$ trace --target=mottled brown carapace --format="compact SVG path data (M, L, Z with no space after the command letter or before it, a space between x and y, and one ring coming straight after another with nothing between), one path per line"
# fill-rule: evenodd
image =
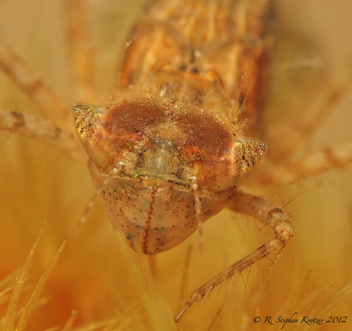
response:
M258 139L260 127L259 114L263 106L268 85L268 72L270 53L273 45L272 30L274 1L266 0L261 1L251 0L247 1L239 0L207 0L203 1L191 0L180 5L171 1L156 1L149 8L141 20L132 30L121 68L120 87L126 89L131 85L140 86L144 89L151 90L159 96L190 103L200 107L207 107L227 115L230 119L234 120L233 106L241 110L239 116L247 122L246 133Z
M261 99L259 88L266 85L262 82L268 59L269 40L267 36L268 20L272 10L265 1L190 1L181 7L165 0L153 4L132 31L121 68L120 89L128 95L117 102L99 107L79 104L75 107L75 120L79 137L90 158L91 175L97 188L103 191L101 195L113 224L124 231L132 247L147 254L162 252L180 243L198 228L200 222L204 222L222 209L233 195L239 178L255 165L266 150L265 143L244 137L239 118L247 118L246 131L255 135L258 130L256 118ZM117 169L118 174L107 180L112 169ZM199 194L199 203L194 202Z
M257 218L270 227L275 234L275 238L213 278L194 292L183 308L175 318L176 323L188 308L225 279L257 262L275 251L280 251L292 236L292 228L288 219L280 209L257 198L236 191L239 179L255 166L266 150L266 144L256 139L260 134L259 115L264 104L264 96L268 83L269 54L272 41L269 32L273 1L195 1L191 0L180 6L170 1L156 1L148 7L145 14L131 32L120 70L119 92L122 97L115 102L101 106L76 104L74 114L78 136L90 158L89 165L92 179L105 205L107 212L115 227L121 230L134 250L147 254L159 253L176 246L198 229L202 235L201 224L217 213L227 205L234 211L241 212Z
M265 151L266 145L255 140L237 136L234 126L223 116L216 117L204 110L166 98L161 101L141 97L140 98L98 108L86 105L76 105L75 116L79 137L90 158L90 170L95 185L100 191L108 213L114 225L124 231L132 247L138 251L141 245L143 253L152 254L164 251L180 243L198 228L198 220L204 222L222 209L234 194L238 179L256 164ZM198 217L192 178L195 181L201 202ZM119 173L109 179L114 168Z
M78 104L73 108L78 136L90 159L89 164L92 179L105 205L107 212L115 227L122 231L133 249L144 254L153 254L165 251L181 243L197 229L201 230L201 224L228 205L233 210L258 218L272 229L276 237L224 271L195 291L175 319L176 323L188 308L225 279L246 268L275 251L280 251L292 236L292 228L288 219L280 209L257 198L236 191L239 179L258 163L268 147L256 138L260 135L259 115L264 103L263 96L267 87L269 56L272 39L268 33L272 14L272 1L195 1L191 0L181 6L171 1L156 1L148 7L145 14L131 32L120 70L119 92L121 96L117 101L101 106Z
M297 179L311 177L352 162L352 143L342 144L336 134L347 128L347 121L341 113L340 121L320 128L326 139L318 145L311 141L323 120L349 90L351 80L339 49L348 48L348 34L344 23L348 21L346 6L329 2L261 0L191 0L179 1L145 0L147 5L119 54L121 61L117 70L116 61L122 26L130 24L128 12L139 13L140 1L37 0L21 1L21 6L14 7L15 0L1 1L0 22L5 28L0 45L1 94L9 101L6 109L0 109L0 130L3 137L1 171L3 236L0 242L6 249L0 259L3 276L21 264L41 220L46 219L51 230L45 234L42 248L32 249L22 269L0 282L1 302L8 302L2 325L9 329L23 331L31 312L49 298L56 298L44 306L45 314L35 313L33 330L47 329L53 325L62 325L62 329L175 329L168 311L179 311L175 318L176 323L188 309L221 285L227 294L220 302L210 301L193 310L182 326L183 330L199 328L232 330L250 328L254 316L284 316L283 312L314 313L333 311L351 292L351 285L323 300L326 283L348 281L346 246L349 236L348 183L343 176L345 192L336 183L337 170L326 184L326 197L314 187L314 199L303 198L304 212L292 204L298 234L295 247L276 265L277 258L292 236L291 212L282 212L287 194L291 197ZM21 293L35 285L22 286L27 278L35 279L64 235L80 228L88 214L95 219L77 239L69 236L40 278L32 293L20 298ZM146 257L129 250L113 234L111 225L101 221L101 209L91 207L97 196L101 197L114 226L137 252L153 255ZM312 267L319 271L315 291L304 291L299 274ZM321 57L339 53L336 74L321 75L328 66L315 70ZM92 200L86 176L88 156L90 172L96 189ZM24 28L28 17L46 18L42 24L31 18L37 28ZM210 280L194 290L185 301L188 289L206 277ZM209 221L202 236L202 224L225 207L230 210ZM236 274L237 280L232 293L225 283ZM262 231L250 231L253 219L260 222ZM325 51L305 47L306 43L324 45ZM203 254L187 249L197 245L203 242ZM66 251L56 269L52 270L64 246ZM272 197L276 204L245 191ZM41 292L50 273L52 278L42 297ZM75 128L70 120L74 101ZM199 235L184 241L198 227ZM267 146L259 138L270 145L269 153L262 157ZM37 140L18 139L15 133ZM241 179L261 159L260 164ZM18 28L6 37L12 26ZM28 272L34 260L35 270ZM83 161L78 166L70 160ZM255 326L265 329L265 322ZM267 260L261 267L256 263Z

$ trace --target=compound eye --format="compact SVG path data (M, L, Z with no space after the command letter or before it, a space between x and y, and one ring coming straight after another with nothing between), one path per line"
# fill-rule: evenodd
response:
M233 156L234 161L235 159L236 170L240 175L244 175L249 171L256 165L267 150L267 145L261 141L250 138L238 138L235 144L233 150L234 155Z
M74 118L76 126L76 131L82 145L92 161L105 171L115 167L120 161L130 154L133 149L134 144L143 143L145 139L144 133L148 127L157 125L166 119L161 108L154 104L141 101L139 102L123 102L107 106L97 107L93 105L83 104L77 104L74 108Z
M217 192L229 189L238 183L238 180L255 166L259 161L266 151L267 147L263 142L254 139L242 137L233 141L224 152L223 154L216 158L204 155L198 162L195 162L192 171L201 187Z
M107 166L108 160L106 156L105 147L103 142L104 138L103 118L104 114L94 105L82 104L76 104L74 107L74 117L76 132L81 143L86 152L90 158L98 165L103 169Z
M170 111L168 107L141 98L139 101L122 102L106 106L99 107L83 104L77 104L74 109L74 115L77 133L84 148L91 160L103 170L109 171L122 162L125 173L131 175L137 172L145 175L158 177L168 181L183 183L189 183L188 176L195 176L200 187L213 191L219 191L230 188L237 183L238 178L250 171L258 162L267 149L266 145L258 140L242 137L234 139L232 126L225 123L211 114L207 114L198 109Z

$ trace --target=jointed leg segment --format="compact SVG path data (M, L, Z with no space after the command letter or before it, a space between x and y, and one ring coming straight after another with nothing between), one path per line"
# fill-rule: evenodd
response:
M191 307L193 303L201 300L206 294L210 294L215 287L219 285L224 281L231 278L236 273L241 273L243 270L271 254L276 252L276 258L293 235L293 231L291 223L283 211L275 206L271 203L260 198L240 192L237 192L230 202L228 206L231 210L253 217L268 225L275 235L275 238L271 240L228 268L217 275L205 284L197 289L191 294L190 298L179 313L175 316L175 322L178 322L184 313Z
M16 132L28 137L47 143L70 158L76 160L84 160L86 157L81 148L74 134L66 132L45 120L36 117L15 112L0 110L0 131L3 130Z
M260 184L265 185L269 184L279 185L291 183L300 178L308 178L319 175L334 169L343 167L352 163L352 142L341 144L337 144L334 146L326 148L316 152L305 155L296 160L295 160L290 163L282 165L275 165L269 161L266 162L266 167L260 176L256 177L256 185Z
M68 109L66 109L57 95L47 86L38 73L31 71L26 63L7 46L1 40L0 45L0 69L18 88L24 94L42 111L44 115L55 122L66 120L69 114Z
M77 98L82 101L89 102L94 94L94 85L95 65L94 50L92 46L91 30L90 29L88 14L87 1L81 0L65 0L64 5L65 12L67 19L67 36L70 65L74 80L77 87Z

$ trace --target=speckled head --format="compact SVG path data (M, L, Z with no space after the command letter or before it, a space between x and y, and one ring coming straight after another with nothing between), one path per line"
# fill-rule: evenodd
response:
M94 184L100 190L102 199L114 226L123 230L132 247L147 254L152 254L167 250L181 242L197 229L195 202L195 194L190 187L190 179L195 177L201 202L200 219L204 222L222 209L233 194L238 178L254 166L265 152L266 145L258 141L237 136L236 128L227 120L216 114L196 108L190 108L168 99L162 102L144 98L140 98L100 107L88 105L75 105L74 114L78 136L90 159L89 165ZM117 169L117 174L112 175L112 169Z

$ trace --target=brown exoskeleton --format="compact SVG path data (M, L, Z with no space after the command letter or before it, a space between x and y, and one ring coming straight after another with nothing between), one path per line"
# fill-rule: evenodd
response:
M262 142L244 137L237 118L247 118L247 132L256 136L261 132L258 119L263 102L263 95L267 85L267 75L272 41L269 22L272 16L272 1L230 1L212 2L190 1L186 6L178 7L167 1L161 1L154 4L132 31L130 43L126 51L121 70L120 87L125 92L125 96L113 103L98 107L82 104L75 105L74 114L78 136L90 158L89 166L93 181L100 194L114 226L122 230L133 249L148 254L155 254L171 248L183 241L212 216L228 205L234 210L259 218L275 232L275 238L235 264L195 291L183 309L175 318L177 322L188 307L234 273L242 270L275 251L280 251L292 236L293 232L290 222L281 210L258 198L236 191L238 180L254 166L266 151L266 145ZM143 91L135 88L130 91L130 85L139 86Z
M240 178L259 160L267 147L257 139L265 139L265 131L261 119L269 83L271 55L274 43L271 26L273 22L273 1L254 1L189 1L181 7L170 1L154 1L132 32L122 65L119 83L119 98L102 106L79 104L75 105L75 118L79 136L90 158L90 168L93 180L115 226L125 232L127 239L136 250L151 254L166 250L178 244L198 228L206 220L226 206L237 212L257 218L273 230L276 237L236 263L195 291L177 318L193 303L212 291L215 286L270 254L280 252L292 235L291 224L283 212L274 205L259 198L235 190ZM263 183L287 183L303 174L308 176L351 161L351 145L346 145L281 164L275 158L264 157L260 175L254 172L251 180ZM79 145L73 136L46 122L14 112L1 112L1 129L10 130L47 142L74 159L79 153ZM0 54L1 69L44 110L49 102L56 117L62 106L41 81L35 79L23 68L23 64L5 48ZM89 85L89 69L83 68L84 85ZM88 102L82 97L76 101ZM71 20L79 25L78 20Z
M124 231L132 247L146 254L154 254L170 249L184 240L197 229L198 221L204 222L222 209L233 196L238 178L254 166L265 151L266 145L260 142L236 136L236 130L225 117L219 118L206 111L172 100L157 102L152 99L140 97L135 100L125 100L120 103L98 108L78 105L75 109L75 116L78 134L90 158L90 169L94 184L100 191L103 184L102 197L107 211L114 225ZM119 172L107 181L113 169ZM196 206L198 193L200 204Z

